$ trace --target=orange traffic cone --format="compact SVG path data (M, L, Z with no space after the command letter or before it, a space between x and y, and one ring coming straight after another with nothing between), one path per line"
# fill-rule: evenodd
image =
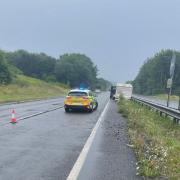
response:
M11 123L14 123L12 124L17 123L15 115L15 110L12 111Z

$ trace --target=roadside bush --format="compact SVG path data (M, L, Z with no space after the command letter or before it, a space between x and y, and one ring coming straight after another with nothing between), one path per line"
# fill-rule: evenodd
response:
M119 107L119 113L121 113L124 118L127 118L129 113L128 112L128 111L125 105L127 102L126 101L128 100L124 100L126 99L122 96L124 95L120 95L119 100L119 105L120 109Z
M3 55L1 53L0 55L0 83L1 85L10 83L12 79L10 71L6 62L4 59Z

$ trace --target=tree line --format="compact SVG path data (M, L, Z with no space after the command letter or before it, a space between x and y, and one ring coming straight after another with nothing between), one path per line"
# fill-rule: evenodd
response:
M98 74L98 69L96 65L92 61L90 58L83 54L78 54L74 53L70 54L65 54L57 58L52 57L44 53L31 53L27 51L23 50L19 50L12 52L7 52L0 50L0 84L7 84L12 81L13 77L16 73L21 73L25 75L43 80L49 82L60 82L70 86L71 87L79 87L81 83L86 87L88 87L92 89L99 88L103 90L107 89L109 87L110 83L106 80L102 78L97 78Z
M173 94L178 95L180 94L180 52L171 50L162 50L154 55L153 57L149 58L145 61L138 74L134 81L132 82L134 89L134 93L146 95L163 94L167 92L167 81L169 77L170 79L170 66L173 53L177 54L176 55L176 64L174 77L173 81L172 92Z

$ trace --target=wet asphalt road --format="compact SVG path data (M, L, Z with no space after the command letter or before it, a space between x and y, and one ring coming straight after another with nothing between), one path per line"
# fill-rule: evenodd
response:
M17 117L21 117L56 107L62 106L63 98L48 100L18 104L0 106L0 116L1 120L0 129L0 180L62 180L66 179L74 165L90 134L109 99L109 93L103 93L98 96L99 106L98 110L92 113L65 113L63 108L20 121L16 124L7 123L10 117L9 113L14 108L16 109ZM89 180L107 180L116 179L120 180L129 179L139 179L136 177L135 164L135 160L133 152L126 145L128 142L126 130L126 122L117 112L117 106L110 101L109 107L104 120L99 129L81 172L78 179Z
M0 126L9 122L11 118L11 114L13 109L14 109L16 113L16 117L17 119L32 115L33 114L34 114L58 107L63 105L63 98L55 98L57 99L44 100L31 102L19 103L9 104L1 105L0 108Z
M89 137L90 133L108 100L108 94L102 94L98 96L99 105L100 103L98 110L92 113L73 113L65 114L64 109L60 109L21 121L14 125L9 123L0 127L0 180L60 180L66 179L88 137ZM18 117L29 114L31 108L36 110L31 112L40 111L50 107L57 103L61 103L63 99L53 100L49 103L41 101L36 102L1 106L0 112L2 121L9 121L9 116L7 112L11 111L11 108L16 107Z

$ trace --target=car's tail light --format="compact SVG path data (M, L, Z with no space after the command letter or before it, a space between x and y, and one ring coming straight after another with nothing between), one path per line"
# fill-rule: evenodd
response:
M88 97L84 96L83 97L84 100L88 100Z
M71 99L71 96L67 96L66 99L69 100Z

